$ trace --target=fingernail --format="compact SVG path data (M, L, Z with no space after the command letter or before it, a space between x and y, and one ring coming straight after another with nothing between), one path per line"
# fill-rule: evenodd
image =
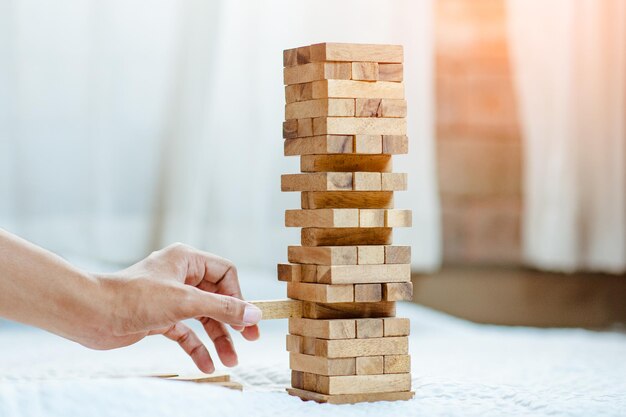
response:
M259 321L260 321L262 316L262 312L258 307L251 305L249 305L245 307L243 318L243 322L247 325L250 325L255 324Z

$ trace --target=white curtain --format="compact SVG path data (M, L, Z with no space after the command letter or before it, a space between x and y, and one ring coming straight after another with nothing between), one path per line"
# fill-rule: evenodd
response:
M152 249L174 241L183 241L228 257L241 264L272 267L286 258L286 245L299 242L298 230L283 228L283 210L300 206L298 194L280 193L280 174L299 170L297 159L282 156L281 122L283 118L282 49L324 41L405 44L405 70L411 155L396 157L395 170L409 173L410 191L398 194L397 206L414 210L414 228L396 234L396 242L413 245L415 267L432 270L440 258L438 212L433 166L432 27L431 1L289 1L199 0L103 1L61 0L53 2L0 0L0 225L66 255L124 262L139 258Z
M523 245L527 261L534 266L550 270L589 270L611 272L625 272L626 263L626 2L619 0L507 0L511 48L525 140L525 204Z

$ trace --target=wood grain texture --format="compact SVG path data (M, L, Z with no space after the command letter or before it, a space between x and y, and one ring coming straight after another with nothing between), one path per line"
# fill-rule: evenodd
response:
M262 312L262 319L280 319L294 317L302 317L302 308L303 306L301 301L285 299L286 300L269 300L247 301L250 303L258 307Z
M368 117L317 117L313 119L313 135L406 135L407 131L406 119L402 118Z
M296 84L328 79L342 79L347 80L351 79L351 69L352 67L350 63L328 62L317 62L283 68L284 85Z
M383 319L373 318L367 319L356 319L356 336L358 339L375 338L383 338L384 332Z
M408 137L405 135L383 135L382 138L382 153L387 154L408 154Z
M383 370L385 374L410 373L411 367L410 355L385 355L383 361Z
M397 392L348 394L332 395L323 394L296 388L286 388L289 395L300 397L304 401L314 401L319 403L338 404L352 404L364 402L391 401L406 401L412 399L414 396L414 392L410 391L403 391Z
M315 283L291 282L287 282L287 295L289 298L306 301L325 303L335 303L354 302L354 285L331 285Z
M407 173L381 173L381 189L384 191L405 191L407 188Z
M381 191L382 185L382 173L374 172L353 172L353 189L359 191Z
M375 302L382 301L382 288L381 284L354 284L354 302Z
M401 282L410 282L411 274L410 264L384 264L382 265L317 265L317 278L318 283L335 284L347 284L376 283Z
M335 43L319 43L310 46L310 55L309 57L312 62L333 61L348 62L355 62L403 63L403 47L399 45L365 44Z
M357 248L353 246L332 246L328 247L320 246L316 247L288 246L288 258L289 262L304 264L331 265L353 265L357 264Z
M383 81L396 82L403 82L403 64L399 63L394 64L379 64L379 80Z
M285 105L285 120L293 119L322 117L326 116L347 117L355 116L355 104L354 99L335 98L325 99L321 99L293 102Z
M384 254L385 250L385 246L371 245L367 246L357 246L357 264L365 265L366 264L384 264L385 256Z
M410 320L407 318L389 317L383 319L384 333L384 337L407 336L410 334Z
M386 355L408 355L408 337L355 338L349 339L323 339L294 335L287 335L287 351L292 352L331 358L371 356Z
M392 209L384 211L384 227L412 227L412 211L404 209Z
M376 82L345 80L322 80L297 85L311 84L310 91L311 99L332 98L377 98L404 99L404 83L380 81ZM308 95L309 87L302 87Z
M356 321L353 319L334 319L330 320L301 318L289 318L289 332L293 335L323 339L352 339L356 338Z
M392 172L392 159L391 155L364 155L347 154L343 155L303 155L301 158L300 168L301 172L388 172Z
M379 77L379 64L376 62L352 62L351 67L351 77L353 80L372 81L377 81Z
M355 117L371 117L394 118L402 118L406 117L407 108L405 100L397 99L391 99L370 98L366 99L355 99Z
M303 228L301 231L301 246L344 246L367 245L387 245L392 243L393 235L393 230L390 228Z
M285 211L285 227L359 227L359 209L294 209Z
M331 304L325 303L303 302L302 307L302 317L314 319L338 319L361 318L372 318L391 317L395 316L395 302L359 303L335 303Z
M385 246L385 264L411 264L411 246Z
M331 192L303 192L301 196L301 207L304 209L329 208L394 208L394 203L393 192L387 191L383 192L379 191L367 192L369 191L335 191Z
M296 84L285 86L285 100L286 104L303 101L312 100L313 98L313 83L303 83L301 84Z
M319 191L342 190L351 190L353 187L353 174L340 172L339 173L331 172L326 173L287 174L281 175L281 191Z
M358 154L378 154L382 153L382 135L354 135L354 152Z
M382 284L382 299L386 301L412 301L413 297L413 284L410 282L403 282L401 283L386 283Z
M289 365L292 370L328 376L341 375L352 375L356 374L356 363L355 358L327 358L291 352L289 355Z
M277 265L277 272L278 280L285 282L298 282L302 280L301 273L302 269L300 264L286 264L282 263Z
M354 135L321 135L311 137L287 139L284 142L284 156L322 154L350 154L354 152ZM381 138L381 152L382 150L382 136Z
M355 358L355 370L357 375L367 375L384 374L384 356L363 356Z
M359 227L385 227L385 209L359 209Z

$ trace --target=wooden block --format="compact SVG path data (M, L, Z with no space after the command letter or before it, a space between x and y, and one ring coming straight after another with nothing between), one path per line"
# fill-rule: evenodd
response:
M283 122L283 127L282 132L283 138L294 138L298 137L298 122L295 118L291 120L287 120Z
M353 187L353 174L340 172L339 173L331 172L326 173L287 174L281 175L281 191L318 191L341 190L351 190Z
M313 136L313 119L311 118L305 118L303 119L297 119L297 137L309 137Z
M354 140L352 135L324 135L302 138L286 139L284 142L284 156L317 154L349 154L353 152L354 146Z
M292 370L328 376L339 375L354 375L356 372L356 363L355 358L327 358L291 352L289 355L290 359L289 365ZM381 369L382 367L382 360L381 362Z
M391 209L389 210L385 210L384 221L384 227L412 227L412 210Z
M345 246L368 245L387 245L392 243L393 232L391 228L303 228L301 231L301 242L302 246Z
M405 135L383 135L382 138L382 153L387 154L408 154L408 137Z
M411 388L411 381L410 374L392 374L370 375L329 376L310 374L309 378L305 372L304 379L304 389L319 392L326 394L351 394L369 392L385 392L406 391Z
M383 356L364 356L362 357L357 357L355 363L355 370L357 375L367 375L384 374L384 361Z
M357 246L357 264L365 265L366 264L384 264L384 254L385 246L369 245L371 246Z
M402 118L406 117L406 101L399 99L384 99L376 98L374 99L371 98L367 99L355 99L355 117L372 117L395 118Z
M382 173L372 172L353 172L353 189L360 191L380 191L382 187Z
M384 332L383 319L371 318L366 319L356 319L356 336L358 339L373 338L381 338L384 336Z
M406 135L406 119L402 118L350 117L318 117L313 119L313 131L314 135Z
M289 282L287 285L287 295L289 298L306 301L326 303L353 302L354 300L354 285L331 285L315 283Z
M406 318L389 317L383 319L384 333L384 337L388 337L407 336L410 334L410 319Z
M393 64L379 64L379 81L399 82L403 82L403 64L399 63Z
M289 318L289 331L292 335L296 335L321 339L352 339L356 338L356 323L354 319L339 319L327 320L319 319L297 318Z
M357 264L357 248L353 246L329 246L325 247L321 246L315 247L288 246L288 260L295 263L304 264L333 265L353 265Z
M382 301L382 288L381 284L354 284L354 302L377 302Z
M240 383L233 381L229 381L227 382L221 382L213 383L213 385L215 385L230 389L239 391L243 391L243 385Z
M317 281L317 265L311 264L302 264L301 269L302 267L301 278L301 282L316 283Z
M395 316L395 302L359 303L337 303L329 304L325 303L303 302L302 309L303 317L314 319L338 319L361 318L370 318L391 317Z
M167 380L180 381L192 382L199 383L207 383L230 382L230 375L225 373L218 372L211 374L205 374L187 375L177 376L166 378Z
M393 208L394 204L393 196L393 192L385 192L375 191L371 192L365 191L335 191L331 192L303 192L301 195L301 207L304 209L327 208Z
M411 260L411 246L385 246L385 264L410 264Z
M304 372L300 371L292 371L291 374L291 385L294 387L302 389L304 386Z
M379 98L404 99L404 84L402 83L379 81L374 83L366 81L342 80L322 80L311 82L311 99L332 98ZM309 91L307 86L307 97ZM295 84L299 86L305 84Z
M411 301L413 298L413 284L410 282L402 282L400 283L386 283L382 284L382 299L386 301Z
M346 99L329 98L321 99L291 102L285 105L285 119L292 119L309 118L329 116L344 117L355 116L355 103L353 98Z
M294 335L287 335L287 351L292 352L331 358L387 355L408 354L408 337L359 338L351 339L323 339Z
M286 388L289 395L300 397L304 401L315 401L319 403L338 404L352 404L364 402L393 401L406 401L412 399L414 396L414 392L410 391L405 391L382 393L340 394L341 395L328 395L296 388Z
M359 209L295 209L295 210L285 210L285 227L359 227Z
M353 172L357 171L368 172L392 172L392 159L391 155L362 155L348 154L346 155L303 155L301 158L300 170L303 172Z
M288 282L297 282L301 281L301 265L295 264L277 264L277 270L278 280Z
M347 80L351 79L351 66L349 63L329 62L318 62L301 65L288 67L283 69L284 83L286 85L304 83L318 80L333 79L342 79Z
M401 282L410 282L411 274L410 264L385 264L381 265L317 265L317 282L328 284L345 284L376 283Z
M283 51L283 66L286 67L293 66L297 65L297 48L293 48L291 49L287 49Z
M330 61L351 62L355 61L362 62L395 63L403 63L403 47L400 45L359 44L339 43L319 43L310 46L310 61L315 62Z
M383 368L385 374L393 374L410 373L411 366L410 357L409 355L385 355L383 361L384 361ZM357 367L357 375L358 373L358 365Z
M313 98L313 87L312 83L304 83L300 84L296 84L285 86L285 100L286 104L303 101L312 100Z
M377 62L352 62L351 66L352 66L351 77L353 80L372 81L377 81L379 77L379 70Z
M302 65L307 64L311 62L311 50L310 46L304 46L302 47L298 47L296 50L297 59L297 63L298 65Z
M381 187L383 191L403 191L407 189L407 173L381 173L382 179L382 185Z
M262 319L280 319L294 317L302 317L302 301L284 299L286 300L270 300L248 301L262 310Z
M354 135L354 153L361 154L382 154L382 135Z
M385 209L360 209L358 219L359 217L359 227L385 227Z

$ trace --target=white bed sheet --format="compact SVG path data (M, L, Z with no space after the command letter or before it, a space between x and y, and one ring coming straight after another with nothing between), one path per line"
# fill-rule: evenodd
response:
M27 416L151 416L292 416L306 414L310 417L335 415L348 416L374 415L423 416L555 416L626 416L626 336L622 331L599 332L571 329L535 329L477 325L407 303L398 306L398 315L411 318L410 348L415 399L407 402L387 402L337 406L307 402L288 396L284 390L289 383L288 355L285 350L286 320L262 322L262 340L250 344L237 336L235 342L240 355L240 365L230 371L233 379L244 384L244 393L206 385L166 381L139 376L162 372L197 373L189 359L175 344L162 337L151 337L130 348L104 352L92 351L47 333L15 324L0 323L0 417ZM252 299L275 298L285 294L283 285L275 281L271 272L245 271L241 273L245 295Z

